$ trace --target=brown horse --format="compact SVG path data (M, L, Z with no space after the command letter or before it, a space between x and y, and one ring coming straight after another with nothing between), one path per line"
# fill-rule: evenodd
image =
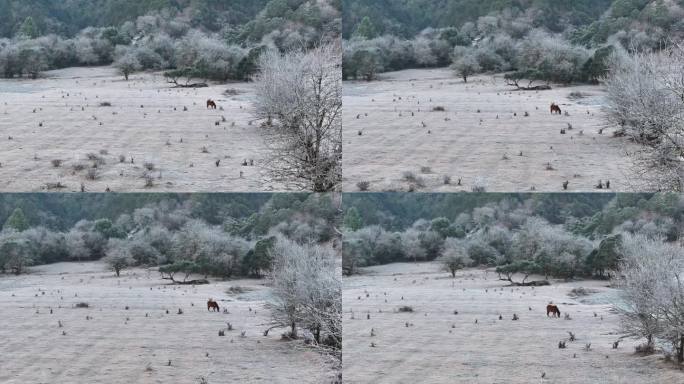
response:
M217 312L219 312L220 311L218 303L212 299L209 299L207 303L208 312L209 311L213 310Z
M553 103L552 103L550 108L551 114L558 113L559 115L562 114L562 110L561 109L557 104Z
M549 314L552 314L552 317L556 317L560 318L561 313L557 305L549 304L546 309L547 309L547 316L548 318Z
M209 108L216 109L217 107L216 103L213 100L209 99L208 99L206 105L207 103L207 108Z

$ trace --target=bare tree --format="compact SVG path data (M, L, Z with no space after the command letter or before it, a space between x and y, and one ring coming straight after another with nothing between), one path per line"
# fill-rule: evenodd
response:
M467 83L469 77L479 72L481 68L473 52L462 50L455 50L454 56L454 61L451 67L459 76L463 78L464 82Z
M111 270L115 272L116 276L119 277L121 271L134 263L134 262L130 254L130 250L126 240L114 239L110 239L108 245L105 258L103 260Z
M134 53L128 48L120 57L116 59L114 63L114 67L118 69L119 73L124 76L125 80L128 81L130 74L142 68L140 63L138 59Z
M342 134L341 113L342 106L341 91L340 49L338 44L328 44L306 51L293 51L283 54L273 50L265 52L259 60L259 72L255 79L257 92L255 114L257 118L265 120L263 127L271 152L269 164L271 171L276 178L283 180L303 189L319 192L334 190L341 181Z
M312 332L317 343L326 345L338 350L341 346L342 335L341 312L341 279L340 272L336 265L335 253L330 246L311 244L301 245L280 235L271 251L273 262L270 277L273 287L273 298L268 305L276 325L290 328L290 336L294 338L298 337L298 328L305 328Z
M656 338L670 342L676 354L679 363L684 362L684 285L684 248L674 243L667 243L659 238L651 238L644 235L623 234L623 239L620 248L623 255L616 281L623 290L623 296L626 306L617 306L617 310L622 314L624 332L631 337L646 338L649 349L653 346Z
M466 247L463 241L455 238L447 238L444 243L442 254L442 256L437 260L441 262L445 270L451 273L454 278L457 271L473 263L471 258L468 256Z
M610 70L605 80L608 92L607 101L607 115L608 121L621 127L620 133L626 135L641 145L641 149L633 153L635 166L640 182L645 183L640 189L681 191L684 187L684 167L681 160L684 155L684 79L681 75L681 68L684 64L684 47L674 44L658 52L636 53L631 55L621 52L613 55L610 61Z

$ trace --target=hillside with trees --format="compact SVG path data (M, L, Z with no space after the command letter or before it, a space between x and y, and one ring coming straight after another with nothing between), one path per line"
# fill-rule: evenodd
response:
M289 194L249 194L239 195L89 194L82 195L48 194L19 195L4 194L0 202L0 220L3 224L0 233L0 272L23 273L28 266L65 261L88 261L105 259L116 272L131 266L158 267L172 279L175 273L194 273L220 277L243 276L262 276L270 270L272 261L270 253L277 238L285 238L297 244L330 244L336 242L337 211L329 195Z
M76 66L104 65L113 63L125 76L137 70L172 70L170 77L191 76L198 79L227 80L247 80L255 71L259 54L270 48L285 51L308 48L335 40L341 31L340 4L335 1L298 0L244 1L226 0L209 2L192 0L100 1L71 0L62 2L1 0L0 6L0 75L7 78L26 76L35 77L44 70Z
M344 235L344 267L346 273L354 273L358 267L404 261L426 261L452 259L457 255L462 266L495 266L503 275L524 272L565 278L597 276L605 278L616 269L619 256L616 250L621 238L628 235L640 234L670 242L678 241L684 222L684 203L677 194L640 195L636 194L599 195L585 194L500 195L480 194L439 195L435 194L395 196L391 195L361 195L345 198Z
M583 1L561 2L548 0L528 1L516 0L498 1L445 0L436 2L424 1L374 1L366 2L349 0L344 2L345 78L351 79L358 78L372 79L376 73L412 68L452 66L459 75L465 74L507 72L510 80L522 79L564 83L595 82L606 75L607 67L606 59L614 49L638 50L658 48L666 39L678 39L684 36L682 1L648 0Z

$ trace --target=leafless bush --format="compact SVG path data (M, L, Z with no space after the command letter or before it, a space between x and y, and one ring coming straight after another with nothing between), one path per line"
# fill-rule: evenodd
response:
M154 178L151 174L146 172L143 176L143 177L145 181L145 186L146 188L150 188L154 187Z
M82 171L88 167L85 164L81 163L76 163L72 165L72 170L76 172L78 172Z
M89 153L85 155L88 160L93 162L93 167L97 167L97 166L106 164L106 162L104 158L94 153ZM105 151L107 150L102 150Z
M366 181L361 181L356 184L356 185L359 190L360 191L364 192L369 190L370 186L370 182Z
M646 343L639 344L635 346L635 352L639 354L649 355L655 353L655 346L651 343L646 342Z
M241 286L230 286L226 291L226 293L231 294L241 294L245 293L249 291L250 290L246 288Z
M487 185L486 181L487 180L482 177L477 177L474 181L472 188L471 187L472 192L477 193L485 193L487 189Z
M60 182L52 183L54 182L47 182L46 184L46 188L49 190L59 189L63 189L67 187Z
M597 293L598 291L594 289L590 289L582 287L576 287L578 288L573 288L568 294L568 296L573 297L579 297L588 296Z
M403 180L412 184L418 187L423 187L425 186L424 181L421 177L417 176L412 172L411 171L407 171L403 173Z
M91 180L96 180L99 176L99 171L95 168L89 168L86 174L86 179Z
M143 165L145 169L149 171L153 171L155 168L155 164L151 162L145 162Z
M57 168L61 166L63 162L63 160L59 159L54 159L50 161L53 167Z

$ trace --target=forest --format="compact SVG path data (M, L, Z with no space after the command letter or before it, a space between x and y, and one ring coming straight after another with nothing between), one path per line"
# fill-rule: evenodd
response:
M113 63L127 78L129 73L141 70L166 70L173 79L181 76L224 81L229 80L248 80L255 71L258 58L263 51L271 48L285 51L310 47L333 41L340 33L340 3L331 1L295 0L248 1L223 0L210 2L193 0L101 1L76 0L60 2L39 0L22 2L2 0L0 6L0 74L7 78L26 76L37 77L42 71L73 66L107 65Z
M330 196L302 194L200 194L184 195L162 194L87 194L83 195L51 194L3 194L0 203L0 221L4 224L0 233L0 272L19 274L24 273L29 266L64 261L88 261L104 259L118 272L130 266L160 266L170 272L198 273L207 276L225 277L238 276L262 276L271 269L270 249L279 235L299 244L313 244L333 243L335 238L336 212Z
M677 194L532 194L428 194L422 195L363 194L345 197L344 236L344 266L346 274L354 273L358 267L404 261L427 261L448 259L457 254L461 266L489 266L511 275L518 272L537 273L564 278L597 276L605 279L617 268L619 239L625 234L644 234L671 242L678 241L683 222L684 202Z
M566 83L597 82L607 71L606 59L614 49L640 50L657 48L665 40L680 38L684 32L682 1L614 0L561 2L549 0L526 1L516 0L490 1L457 0L431 1L377 1L367 2L350 0L343 3L344 14L343 36L345 40L345 78L373 79L377 73L408 68L439 67L451 66L466 81L469 76L479 73L506 72L512 82L523 79Z

